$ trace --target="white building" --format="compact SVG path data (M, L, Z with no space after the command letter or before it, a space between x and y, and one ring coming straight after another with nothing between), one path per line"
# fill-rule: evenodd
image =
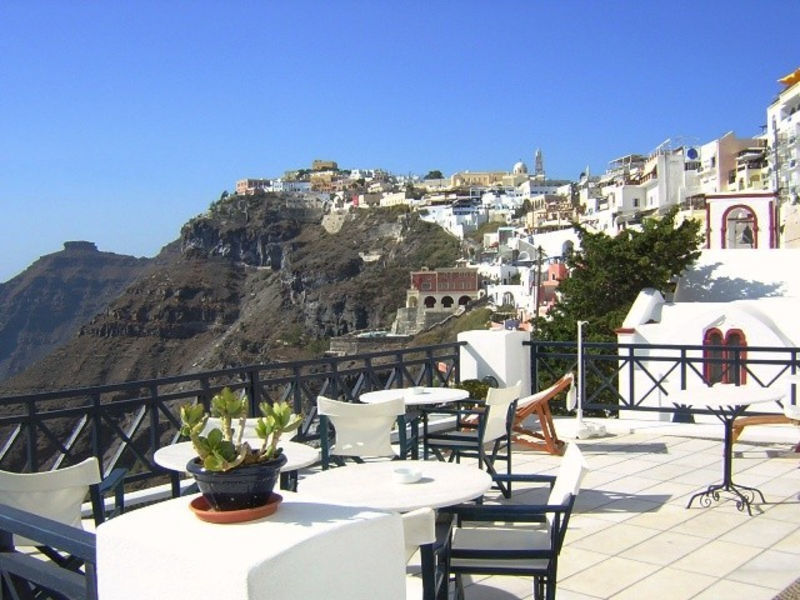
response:
M618 332L618 343L633 344L757 347L800 347L800 320L795 319L800 303L800 271L796 268L800 258L800 249L771 249L759 250L704 250L698 261L680 277L673 299L667 302L658 291L650 289L641 291ZM680 373L675 371L667 374L669 363L648 361L649 350L636 351L643 358L636 368L634 384L639 390L653 388L653 381L644 369L660 377L666 375L662 386L666 392L680 388ZM744 384L753 376L763 381L770 381L782 374L776 365L750 363L748 371L742 370L738 375ZM702 375L711 381L729 382L735 375L731 366L724 373L719 363L707 363ZM646 401L646 405L672 407L668 395L658 389ZM688 353L689 358L701 359L706 356L725 359L725 353L697 349ZM699 374L691 373L686 382L688 389L705 385ZM667 413L636 413L639 418L647 414L663 420L670 419ZM658 349L658 356L679 356L679 351ZM778 405L758 406L759 410L780 412ZM759 353L758 360L786 358ZM624 397L628 390L622 384L619 391Z
M769 157L773 188L778 191L783 201L789 200L796 201L800 196L800 68L780 80L785 87L774 102L767 109L767 136L771 147Z

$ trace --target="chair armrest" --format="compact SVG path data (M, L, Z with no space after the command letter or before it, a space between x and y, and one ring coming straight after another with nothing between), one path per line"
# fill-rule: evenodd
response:
M453 514L460 521L498 521L505 520L521 522L545 522L547 514L557 513L562 514L568 513L571 507L564 505L506 505L468 504L464 503L440 509L442 511Z
M506 474L498 473L492 478L496 481L517 483L521 482L548 483L551 489L554 485L556 480L556 475L536 474Z

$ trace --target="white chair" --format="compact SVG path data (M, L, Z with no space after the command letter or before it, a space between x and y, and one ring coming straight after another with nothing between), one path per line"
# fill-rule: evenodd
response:
M391 432L398 416L405 414L405 405L402 398L371 404L351 403L334 400L320 395L317 400L323 469L327 469L332 459L341 465L343 457L349 457L358 461L368 457L394 457L395 453L391 444ZM330 440L329 424L333 426L335 434L335 443L331 447Z
M557 563L573 506L584 475L588 469L578 445L569 443L556 476L515 474L507 476L515 481L550 482L551 488L546 505L516 504L463 504L445 509L458 517L453 532L449 570L456 575L457 598L463 598L463 586L461 580L462 574L492 574L533 576L534 598L554 600L556 591Z
M484 407L477 410L449 410L445 408L434 408L435 413L456 414L456 429L429 433L426 426L424 435L425 457L431 452L441 460L445 460L445 453L450 452L449 461L459 462L462 457L478 458L480 468L486 467L505 497L511 497L511 482L498 477L495 462L500 461L506 463L506 474L510 475L512 470L511 457L511 428L517 401L520 395L522 384L519 382L506 388L489 388ZM487 445L491 445L491 451L487 452Z
M81 506L88 496L91 500L95 525L105 520L105 509L102 496L101 484L109 483L117 489L117 509L121 512L123 505L121 484L125 471L117 468L108 479L103 482L100 472L98 458L90 457L79 463L72 466L50 471L30 473L17 473L0 470L0 503L74 527L84 529ZM33 541L15 536L15 544L26 546L37 545ZM57 561L57 556L44 552Z
M443 526L448 530L437 532L436 513L432 508L422 508L402 514L407 569L406 584L406 600L431 600L448 599L448 577L447 564L449 560L450 517Z

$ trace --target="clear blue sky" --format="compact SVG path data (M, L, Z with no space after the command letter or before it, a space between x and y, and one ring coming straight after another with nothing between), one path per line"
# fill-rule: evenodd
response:
M769 104L781 88L775 79L800 66L797 25L800 21L800 4L794 0L669 2L615 1L407 1L129 1L125 2L1 0L0 15L0 282L11 278L41 255L60 250L64 240L93 240L101 250L149 257L178 236L181 224L202 211L238 178L278 176L286 169L308 167L314 158L335 159L342 168L384 168L399 174L510 168L520 157L530 165L535 147L543 150L548 176L573 179L588 165L597 174L614 158L629 153L647 153L668 137L687 136L703 143L732 130L741 137L759 133Z

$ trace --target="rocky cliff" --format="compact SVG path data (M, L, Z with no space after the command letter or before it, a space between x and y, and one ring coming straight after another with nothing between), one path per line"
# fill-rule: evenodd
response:
M83 324L115 298L148 267L151 261L107 252L99 252L93 242L65 242L63 251L43 256L22 273L0 286L0 381L18 373L72 338Z
M389 327L397 308L404 304L409 270L452 265L459 253L459 242L437 227L421 221L415 214L399 209L375 209L348 214L337 232L329 233L320 224L326 206L278 194L259 197L230 197L213 204L209 211L187 222L174 246L177 251L157 257L160 262L82 326L76 337L31 368L0 386L0 394L131 380L236 365L320 355L327 347L327 338L360 329Z

